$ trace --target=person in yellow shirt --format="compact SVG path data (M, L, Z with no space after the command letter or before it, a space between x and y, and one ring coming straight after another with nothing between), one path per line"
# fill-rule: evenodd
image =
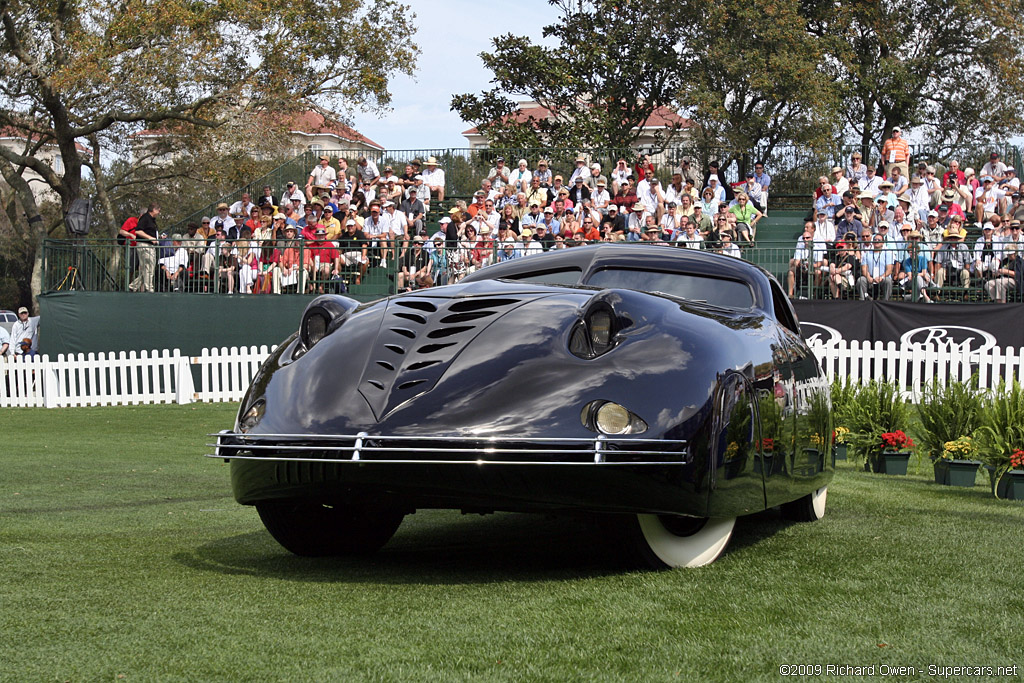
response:
M325 206L321 222L327 232L326 239L332 241L338 239L342 232L342 227L340 221L333 216L333 209L329 206Z

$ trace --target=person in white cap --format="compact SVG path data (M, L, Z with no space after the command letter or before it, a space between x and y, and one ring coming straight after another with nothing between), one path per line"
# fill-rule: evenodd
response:
M383 206L384 210L384 215L388 217L389 221L389 226L393 241L393 246L399 255L407 249L410 230L408 217L396 206L395 202L389 200L384 202Z
M299 204L297 211L302 214L302 207L306 200L305 196L299 189L295 182L289 181L284 192L283 192L279 206L283 207L289 205L294 206L293 201L298 200Z
M904 176L909 176L909 166L911 162L911 156L908 142L902 138L902 132L899 126L893 127L891 136L883 145L881 152L882 159L885 164L886 175L892 177L892 167L899 166Z
M491 183L492 187L497 190L501 191L509 181L509 169L505 164L505 158L500 156L495 159L495 166L489 170L487 178Z
M20 343L23 339L27 338L31 339L31 347L33 351L38 351L38 340L39 316L30 317L29 310L25 307L20 307L17 311L17 318L10 331L10 338ZM18 353L20 349L13 349L14 353Z
M1000 183L1001 188L1008 194L1012 194L1018 192L1021 184L1020 179L1016 177L1015 168L1011 166L1007 166L1005 170L1005 177Z
M992 222L986 222L982 229L982 236L976 240L974 248L973 274L985 282L997 276L1002 254L999 237L995 235L995 228Z
M717 175L711 175L708 179L708 184L705 190L710 189L712 192L714 200L716 204L726 201L726 191L718 182L719 179ZM639 195L639 189L638 191L638 197Z
M1005 211L1005 199L1006 193L996 187L993 176L983 175L981 179L982 185L974 192L976 221L981 225L994 214L1002 215Z
M433 156L430 156L425 163L425 171L422 173L423 177L423 183L427 187L430 194L436 195L438 201L443 201L445 197L445 183L446 179L444 170L439 167L437 159Z
M987 176L992 176L994 181L998 185L1005 178L1006 166L1000 159L1000 154L993 150L990 154L989 160L982 168L980 174L982 177Z

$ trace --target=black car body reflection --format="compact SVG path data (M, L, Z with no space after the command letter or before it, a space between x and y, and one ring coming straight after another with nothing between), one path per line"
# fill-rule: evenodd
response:
M260 370L242 403L234 429L219 435L217 456L230 459L234 494L239 503L256 505L268 529L288 550L309 555L373 551L386 542L405 514L426 507L479 511L588 511L629 515L627 538L654 565L691 566L714 560L727 543L735 517L777 506L802 519L820 518L833 469L828 388L816 360L802 340L793 310L775 279L757 267L729 257L665 247L604 245L564 250L505 262L476 272L455 285L418 291L362 305L343 297L323 296L307 306L298 332L282 344Z

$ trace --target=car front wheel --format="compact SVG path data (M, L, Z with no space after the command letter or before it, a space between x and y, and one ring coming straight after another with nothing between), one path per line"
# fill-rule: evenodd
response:
M636 519L634 539L641 556L651 567L658 568L696 567L709 564L720 556L730 539L737 518L698 518L670 515L639 514Z
M268 502L255 505L265 527L276 541L285 548L296 555L311 557L343 555L364 555L376 552L392 537L404 518L404 512L389 508L331 505L303 502Z

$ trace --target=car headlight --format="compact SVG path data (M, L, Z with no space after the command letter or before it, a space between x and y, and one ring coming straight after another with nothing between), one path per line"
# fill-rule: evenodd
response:
M306 352L330 333L338 329L351 312L361 305L356 301L347 297L332 295L324 295L316 298L308 304L303 314L299 328L299 337L301 344L296 350L295 358Z
M239 417L238 424L238 432L246 433L255 428L261 420L265 412L266 403L264 399L258 399L245 413Z
M619 323L612 309L605 304L601 304L592 307L583 315L583 319L575 325L570 335L569 346L570 352L583 359L593 359L605 353L614 347Z
M631 417L629 411L622 406L612 402L607 402L597 409L595 416L595 423L599 431L605 434L617 435L626 433L629 429L631 421Z
M581 411L581 420L583 425L592 431L607 435L616 435L637 434L646 431L648 426L644 420L621 405L612 401L602 400L589 402Z

